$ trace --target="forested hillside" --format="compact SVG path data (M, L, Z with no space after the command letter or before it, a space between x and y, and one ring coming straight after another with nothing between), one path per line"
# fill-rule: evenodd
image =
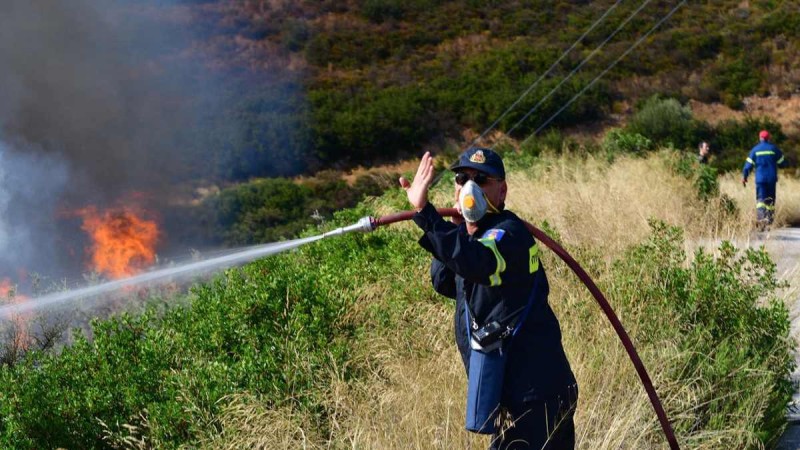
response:
M238 162L225 170L236 178L301 172L331 166L339 168L388 161L428 146L441 147L449 137L459 144L488 126L606 11L611 11L499 125L501 132L509 129L641 6L640 12L511 134L518 139L528 136L679 3L659 0L641 2L508 0L487 1L465 0L363 0L355 1L186 1L184 7L209 36L204 42L217 67L230 72L230 79L271 80L256 91L243 86L226 114L236 114L251 130L245 142L226 143L226 151L239 154ZM685 101L721 102L738 109L748 95L792 96L800 85L800 5L790 0L758 1L714 0L700 3L688 2L627 57L553 121L550 127L571 129L607 119L620 119L632 112L637 101L658 94Z
M532 154L548 149L646 151L660 145L693 150L701 139L710 142L715 155L710 165L724 172L742 167L742 153L753 145L758 128L769 127L793 166L800 122L790 109L778 118L747 107L755 96L769 96L773 105L793 96L800 87L800 5L791 1L731 1L687 2L592 87L576 96L680 2L663 0L627 1L456 0L262 1L184 1L180 7L163 7L157 10L182 17L193 25L198 39L192 52L205 54L207 65L228 88L221 108L208 111L201 125L197 164L214 166L215 181L224 187L256 177L274 178L228 188L176 216L189 218L176 233L208 234L209 241L239 243L287 237L338 208L354 204L364 194L376 194L393 182L386 174L364 177L356 187L346 186L332 171L296 186L275 176L313 175L326 168L341 172L362 164L369 167L418 155L423 148L450 157L493 123L525 91L535 86L480 144L497 145L510 136L510 147ZM688 103L743 110L745 115L724 120L725 114L694 115ZM653 115L650 100L670 105ZM575 47L548 73L548 69L575 43ZM242 133L229 130L231 116ZM558 115L557 111L574 97L575 101ZM551 119L538 135L524 141ZM613 128L623 128L625 133L606 133Z

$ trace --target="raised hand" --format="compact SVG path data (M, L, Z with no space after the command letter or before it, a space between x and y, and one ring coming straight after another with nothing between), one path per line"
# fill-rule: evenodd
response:
M412 183L402 177L399 180L400 185L406 191L409 202L418 211L425 207L428 202L427 196L434 177L434 171L433 158L430 154L430 152L426 152L422 158L415 176Z

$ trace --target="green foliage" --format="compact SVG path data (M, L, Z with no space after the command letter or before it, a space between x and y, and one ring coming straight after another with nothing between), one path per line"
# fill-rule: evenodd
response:
M210 104L207 110L232 121L209 117L200 122L197 133L205 136L192 155L211 153L216 176L224 179L295 174L332 166L343 167L373 163L408 154L426 144L448 138L460 139L464 128L484 129L524 92L609 5L596 2L563 2L545 9L540 0L488 1L464 0L361 0L354 2L327 2L247 3L233 8L217 27L230 34L255 41L253 47L284 56L290 52L304 70L275 71L272 65L263 70L262 51L238 52L223 90L230 97L222 109ZM800 15L790 0L778 0L743 6L732 0L723 0L713 5L688 4L654 33L651 38L550 124L559 129L603 118L612 99L640 100L657 92L685 100L722 101L738 108L746 95L791 92L790 73L797 60L791 51ZM587 36L498 126L507 131L540 100L539 108L512 133L520 140L533 132L649 26L669 10L668 4L646 9L570 81L546 100L548 92L636 6L622 4L609 20ZM664 99L650 111L639 111L630 131L651 139L657 146L694 147L698 137L697 124L687 123L683 108ZM228 84L228 79L246 80Z
M221 105L207 105L214 110L204 111L195 131L199 141L200 148L191 149L191 155L187 156L187 176L195 173L208 174L217 179L230 180L244 180L258 176L284 176L302 173L314 162L311 157L312 135L308 124L309 106L300 85L293 82L250 85L245 81L232 82Z
M709 75L713 81L713 85L721 94L721 98L725 104L734 109L741 109L743 98L749 95L755 94L759 89L762 83L763 76L757 64L751 59L753 55L749 54L747 56L743 56L713 70Z
M356 96L351 96L344 92L333 90L312 91L309 98L314 106L314 118L312 126L317 138L316 144L318 158L338 165L355 163L379 155L383 158L391 157L403 151L408 151L419 146L424 138L430 137L435 130L435 123L432 119L428 110L429 96L424 92L412 87L396 88L378 90L367 90Z
M230 244L250 244L274 241L295 236L314 222L315 217L320 220L343 208L351 207L368 195L377 195L394 183L390 176L365 175L358 178L353 186L349 186L336 171L325 171L301 183L285 178L260 179L223 190L218 194L205 200L198 213L200 222L211 226L211 238Z
M708 200L719 195L719 190L718 173L716 169L707 165L700 165L696 179L694 181L694 186L698 195L701 200Z
M777 437L785 421L783 415L794 391L789 376L794 366L788 311L784 303L775 297L776 290L785 286L777 280L775 266L764 248L738 251L728 242L721 244L716 257L699 248L688 267L684 266L683 240L680 230L658 222L652 222L653 236L645 243L632 249L627 257L617 262L616 267L620 280L630 279L623 274L636 272L636 301L650 310L646 317L674 317L680 329L664 331L663 320L654 320L649 328L645 329L641 338L650 341L665 333L680 338L680 345L687 358L676 366L676 377L699 380L705 385L714 387L703 392L690 418L677 420L675 427L680 432L727 430L733 417L744 417L756 405L764 414L748 425L747 430L765 444ZM759 389L763 389L768 398L759 397Z
M694 154L680 153L673 161L672 165L676 172L688 179L692 180L696 190L697 196L700 200L706 201L719 197L719 191L718 170L706 164L702 164L698 162Z
M678 148L684 148L693 145L696 126L689 108L680 104L677 100L652 96L644 102L640 108L635 112L626 128L629 132L639 134L651 140L657 145Z
M379 23L388 20L398 20L406 18L412 13L417 13L423 10L435 7L439 0L361 0L360 5L362 14L372 21Z
M652 141L646 137L637 133L627 132L621 129L611 129L604 137L602 145L603 150L610 154L627 153L640 155L647 151L655 149Z
M786 140L786 136L783 132L780 124L772 119L764 117L746 117L744 121L726 120L717 125L710 141L711 146L715 154L714 165L722 171L740 171L751 148L758 143L758 132L764 129L769 130L772 142L780 147Z

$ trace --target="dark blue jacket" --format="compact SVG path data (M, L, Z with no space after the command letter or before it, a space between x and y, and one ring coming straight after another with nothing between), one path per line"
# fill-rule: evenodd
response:
M538 257L539 247L522 220L509 211L486 215L478 224L479 230L470 237L464 225L457 226L443 219L429 203L423 210L414 216L414 221L425 233L418 243L432 254L431 276L434 289L440 294L456 300L455 323L456 341L467 371L470 351L464 307L468 302L477 322L481 326L493 320L504 320L526 306L532 297L532 306L518 332L510 341L503 390L503 405L515 406L527 401L544 400L576 383L562 346L559 323L548 303L549 287L547 277Z
M752 148L743 168L743 179L747 180L750 172L755 166L755 183L777 183L777 168L783 166L785 161L783 153L773 144L767 141L763 141Z

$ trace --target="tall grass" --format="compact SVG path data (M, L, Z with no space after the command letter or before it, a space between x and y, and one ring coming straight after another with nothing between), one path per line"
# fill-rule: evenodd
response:
M774 269L761 253L740 254L723 246L714 257L701 252L688 259L683 252L688 247L678 229L683 229L687 240L703 238L743 238L750 232L744 200L731 194L729 177L723 177L721 190L739 204L739 214L728 214L718 198L700 201L691 180L676 173L667 153L645 158L622 158L612 163L585 156L548 157L525 169L510 171L508 208L538 225L546 223L586 267L607 294L633 338L678 432L683 448L702 449L760 448L778 432L788 392L788 320L785 307L772 295ZM427 264L409 261L401 271L360 286L346 320L364 330L351 343L354 351L347 367L333 367L324 377L328 384L323 400L331 426L321 435L313 418L297 411L271 411L252 398L227 400L220 421L222 432L211 431L203 438L207 448L283 447L415 449L486 448L489 438L464 432L465 373L452 337L452 303L433 294L427 282ZM582 390L576 417L578 449L667 448L644 390L619 341L585 289L567 269L549 253L543 257L551 283L550 302L561 321L565 348ZM403 206L403 194L397 191L372 205L382 213ZM452 187L445 183L432 196L437 207L452 203ZM401 233L412 239L420 233L406 223L390 233ZM785 210L779 205L779 221L786 221L791 197L786 196ZM762 334L775 337L764 345L753 340ZM753 345L753 355L739 355L736 350ZM361 375L353 379L346 375L354 371ZM670 228L657 221L679 226Z
M784 174L779 177L779 181L776 186L776 206L774 227L791 226L800 226L800 179ZM751 176L746 187L741 185L741 172L731 172L720 177L720 191L734 200L739 206L739 222L744 223L752 223L755 219L755 191L754 180Z
M727 217L718 198L701 201L691 181L671 168L677 157L671 153L658 153L645 158L621 157L612 164L592 156L565 156L547 159L529 169L515 172L509 176L509 209L516 211L523 217L536 223L546 221L560 231L561 237L566 243L585 246L600 247L609 255L615 255L624 248L645 238L649 233L648 219L656 218L681 227L689 238L712 237L727 239L744 236L748 231L747 223L735 217Z

